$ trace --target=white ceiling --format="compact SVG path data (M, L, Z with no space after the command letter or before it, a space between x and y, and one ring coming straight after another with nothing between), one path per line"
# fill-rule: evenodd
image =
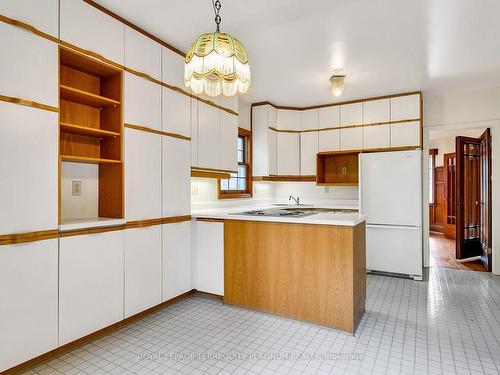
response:
M266 100L282 105L303 106L417 90L434 91L479 89L500 86L500 0L287 0L222 0L222 31L229 33L242 41L248 50L252 74L252 87L245 100L252 102ZM205 32L214 30L212 0L98 0L97 2L183 51L187 50L196 37ZM329 77L335 68L343 68L347 76L345 94L335 99L329 91Z

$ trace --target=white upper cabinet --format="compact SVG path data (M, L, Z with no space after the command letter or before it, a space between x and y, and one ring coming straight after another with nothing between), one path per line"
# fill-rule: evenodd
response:
M332 128L338 127L340 122L340 113L339 106L332 106L318 109L319 129Z
M6 234L58 229L58 117L57 113L14 104L5 102L0 102L0 215L0 235Z
M368 126L363 128L363 150L386 148L390 148L390 124L385 125Z
M318 132L318 152L333 151L340 151L340 129L330 129L328 130L323 130Z
M123 319L124 295L124 231L111 231L111 232L65 237L60 238L59 257L59 345L63 345L117 322Z
M0 60L0 95L8 96L37 102L55 107L59 107L58 100L58 44L19 28L0 22L0 49L4 52Z
M161 130L162 96L162 87L148 80L130 73L125 72L124 77L124 96L125 100L124 113L124 122L129 124L138 125L151 128L157 130Z
M318 109L311 109L313 110L309 110L301 111L301 130L317 130L318 128Z
M190 141L165 136L161 138L163 143L162 152L162 181L163 179L162 188L162 217L168 217L189 215L191 210L191 180Z
M361 150L363 147L363 128L359 127L354 128L340 129L340 151L355 150Z
M200 102L199 101L198 106L198 167L201 167L215 169L220 169L220 110L213 106Z
M52 239L41 241L11 245L5 245L0 247L0 310L0 372L40 355L55 349L58 345L58 239Z
M161 159L162 151L161 146L162 137L156 134L151 133L128 128L125 128L125 218L130 221L157 218L161 217Z
M300 133L278 132L277 135L277 175L300 175Z
M220 99L220 105L225 108L229 109L237 113L238 113L239 109L238 108L238 100L239 96L237 95L231 97L227 97L221 94Z
M395 121L410 120L420 119L420 94L413 94L415 95L403 96L391 98L391 121Z
M300 154L301 158L301 165L300 169L301 175L316 175L316 161L318 149L318 131L312 131L308 132L301 133L301 142L300 140L301 152Z
M270 127L271 127L276 129L278 125L277 124L277 110L275 107L268 105L266 105L268 111L267 126Z
M135 30L125 25L125 45L124 49L125 57L125 66L139 72L144 73L158 80L161 80L162 63L161 62L161 45L158 43Z
M415 121L411 122L406 122L391 124L391 147L400 147L421 146L421 126L420 121Z
M301 122L302 114L301 116L301 111L295 110L291 110L277 109L277 130L292 130L299 131L302 129Z
M58 38L58 30L59 0L4 0L0 2L0 14L15 20L20 21L34 27L39 30L54 37Z
M166 83L180 88L184 90L188 91L189 89L185 87L184 80L184 57L163 46L162 47L162 76L161 80Z
M363 103L356 103L352 104L340 105L340 126L343 127L345 126L360 125L363 123Z
M237 171L238 163L238 116L229 113L225 111L220 111L221 121L220 129L221 155L221 160L220 169L233 171Z
M184 135L189 137L191 133L191 97L165 87L163 87L162 104L162 123L163 131L176 134Z
M185 222L166 224L163 225L163 293L162 300L165 301L180 295L193 289L192 278L192 260L191 237L191 221L185 221Z
M124 318L128 317L161 303L162 287L162 230L161 225L141 228L129 229L125 231L124 270Z
M267 156L268 170L269 175L277 175L277 131L270 129L268 129L267 134L268 132L267 147L268 152Z
M372 100L363 102L363 124L369 124L385 122L390 122L390 99L382 99L380 100Z
M120 65L124 65L124 25L115 19L81 0L60 0L60 36L62 40L76 46L96 53Z
M191 149L191 166L198 166L198 100L191 98L190 102L191 106L190 111L190 119Z
M277 174L276 167L276 160L277 134L275 130L269 129L269 127L275 127L276 121L276 109L269 105L258 106L252 107L252 153L253 163L252 167L254 176L267 176Z

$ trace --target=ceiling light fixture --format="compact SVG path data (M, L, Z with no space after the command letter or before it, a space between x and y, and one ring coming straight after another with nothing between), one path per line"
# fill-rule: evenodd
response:
M341 95L344 90L345 86L345 75L343 72L343 70L339 69L340 70L335 70L333 75L332 75L330 79L331 85L331 90L333 95L337 97Z
M216 31L212 33L206 33L197 38L188 51L185 60L185 69L184 80L186 87L191 88L196 95L204 92L208 95L214 97L219 96L221 93L226 96L233 96L237 94L245 94L250 86L250 71L246 49L240 41L225 33L220 33L220 28L221 18L219 14L221 7L221 2L212 0L215 15Z

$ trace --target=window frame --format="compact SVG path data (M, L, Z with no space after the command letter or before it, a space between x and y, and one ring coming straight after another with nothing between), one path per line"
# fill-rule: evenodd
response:
M253 196L252 164L252 132L246 129L238 127L238 138L243 137L245 140L245 149L246 153L245 157L246 163L242 163L238 162L238 165L245 165L247 174L246 179L246 190L221 190L221 179L217 179L218 199L227 199L250 198Z
M432 170L431 171L429 176L430 182L432 182L433 187L432 190L432 201L429 201L430 206L435 206L436 204L436 190L435 186L436 172L435 173L436 165L436 157L438 154L438 149L434 148L433 149L429 149L429 158L432 162L432 168L429 168L429 159L427 162L428 169ZM429 196L430 198L430 193Z

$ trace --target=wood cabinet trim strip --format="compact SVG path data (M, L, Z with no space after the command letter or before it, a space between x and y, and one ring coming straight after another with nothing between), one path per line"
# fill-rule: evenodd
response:
M224 221L224 219L208 218L196 218L196 221L205 222L212 222L223 223Z
M59 39L43 32L32 26L28 24L21 21L17 20L1 15L0 16L0 21L16 27L21 28L32 33L50 41L57 43L59 42Z
M81 54L93 57L105 63L118 70L123 71L124 69L123 65L121 65L110 60L95 52L88 50L82 48L62 40L59 41L60 46L65 47L68 49L70 49L80 53Z
M140 220L132 221L128 221L125 225L125 229L130 229L148 227L153 226L160 225L164 222L162 218L157 218L155 219Z
M59 112L59 108L32 101L25 99L12 97L1 95L0 96L0 101L8 102L14 104L26 106L48 111L55 112Z
M180 222L191 221L192 219L191 215L184 215L182 216L164 217L162 220L162 224L178 223Z
M269 176L254 176L252 177L254 181L285 182L315 182L316 180L316 176L314 175L292 176L294 175L271 175Z
M166 132L143 126L126 123L125 122L124 127L140 131L143 131L174 138L180 139L188 141L191 141L191 137L186 136L179 134Z
M12 234L0 235L0 246L3 245L18 244L32 242L40 241L49 239L58 238L59 236L59 232L57 228L52 230L47 230L31 232L24 233Z
M108 232L124 230L125 228L125 224L116 226L108 227L94 228L86 229L80 229L72 231L62 232L60 232L60 237L69 237L83 235L95 234Z
M192 166L191 169L191 170L204 171L216 172L231 173L237 173L237 171L233 170L216 169L212 168L200 167L196 166Z
M196 289L193 289L178 296L168 300L122 320L108 326L55 349L8 369L0 373L3 375L15 375L41 364L84 345L99 338L118 330L134 322L160 310L190 297L196 293Z
M230 173L220 172L205 171L199 170L191 170L191 177L202 178L223 179L229 179L230 177Z

